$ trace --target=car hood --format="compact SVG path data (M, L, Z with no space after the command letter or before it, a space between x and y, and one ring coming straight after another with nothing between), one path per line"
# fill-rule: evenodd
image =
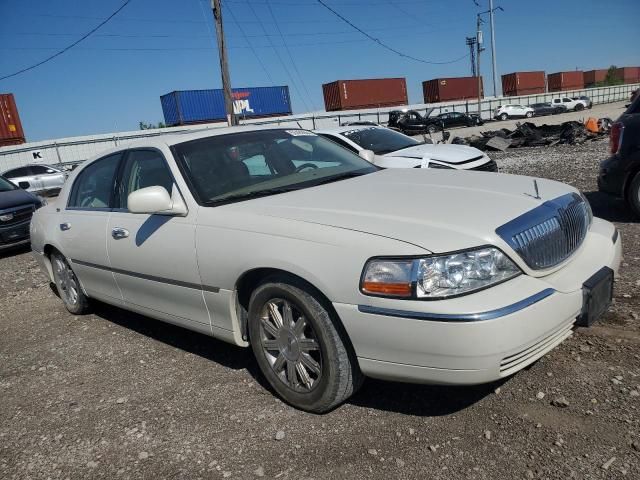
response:
M4 192L0 192L0 210L2 210L21 205L30 204L34 204L38 203L37 197L22 189L13 190Z
M431 159L453 164L457 164L467 162L472 159L476 159L484 155L481 151L473 147L463 145L447 144L422 144L416 146L410 147L385 154L383 157L396 157L417 159L421 160L426 159Z
M359 177L310 188L228 205L251 214L335 227L395 239L431 252L448 252L481 245L492 244L508 249L507 245L494 233L498 227L546 201L576 190L561 183L543 179L537 179L541 199L535 199L533 179L529 177L473 171L414 169L388 169Z

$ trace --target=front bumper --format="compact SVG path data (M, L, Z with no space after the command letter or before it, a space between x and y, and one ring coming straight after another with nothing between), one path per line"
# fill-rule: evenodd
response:
M607 159L601 162L597 181L599 191L620 197L624 197L624 186L626 182L627 174L627 163L618 154L614 154Z
M570 262L561 269L545 277L539 278L522 275L510 281L467 296L436 302L407 301L362 297L366 305L333 304L354 346L362 372L370 377L420 383L451 384L473 384L489 382L511 375L537 360L570 336L583 304L582 283L605 265L617 272L621 259L621 239L611 224L598 220L594 224L583 245ZM490 313L477 319L469 319L474 314ZM396 313L403 310L408 314L404 317Z
M0 250L12 248L29 243L30 231L29 232L30 219L25 221L7 226L0 226Z

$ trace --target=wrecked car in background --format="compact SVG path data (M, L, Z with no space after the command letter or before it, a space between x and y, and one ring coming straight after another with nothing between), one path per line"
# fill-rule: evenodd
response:
M446 144L435 144L419 142L413 138L388 128L380 127L351 127L315 130L316 133L335 142L359 155L378 166L385 168L429 168L452 169L484 171L497 171L497 164L482 152L475 148L467 146Z
M478 115L459 112L445 112L435 116L431 115L435 108L429 108L423 116L417 110L397 110L389 112L389 116L388 127L398 130L407 135L425 134L426 133L432 134L447 128L458 127L467 127L480 125L484 124Z
M621 255L621 240L613 224L593 217L587 201L576 189L555 181L518 176L425 169L380 169L327 139L301 129L242 127L160 136L110 150L76 168L55 202L36 211L32 223L32 246L36 259L56 287L66 308L75 315L88 312L93 298L197 331L252 350L262 373L275 391L290 404L307 411L326 412L348 398L360 387L363 375L399 381L446 384L478 384L510 376L536 361L571 335L575 324L589 326L608 308Z

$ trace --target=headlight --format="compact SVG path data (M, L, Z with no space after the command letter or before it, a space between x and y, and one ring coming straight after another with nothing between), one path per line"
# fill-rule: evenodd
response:
M470 293L507 280L519 275L521 271L505 254L495 247L485 247L451 254L409 259L391 259L379 258L368 261L364 268L360 289L366 295L416 299L441 299Z

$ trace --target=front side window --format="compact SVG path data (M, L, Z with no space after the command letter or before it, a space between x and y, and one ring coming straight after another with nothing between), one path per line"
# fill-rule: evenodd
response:
M169 194L171 194L173 185L173 178L163 156L159 151L153 150L131 150L127 156L124 167L120 186L118 208L127 209L127 205L128 195L137 190L148 187L155 186L160 186L165 188Z
M80 172L73 185L67 208L98 209L111 208L113 203L113 198L115 179L121 156L121 152L93 162Z
M421 143L416 140L399 132L385 128L375 127L342 132L344 136L364 149L372 150L376 154L380 155L418 145Z
M21 167L5 172L4 176L8 178L14 178L28 176L30 175L30 172L29 167Z
M331 141L311 132L300 130L272 129L206 137L178 144L173 147L173 152L186 179L199 202L206 205L214 205L306 188L376 171L376 167Z

